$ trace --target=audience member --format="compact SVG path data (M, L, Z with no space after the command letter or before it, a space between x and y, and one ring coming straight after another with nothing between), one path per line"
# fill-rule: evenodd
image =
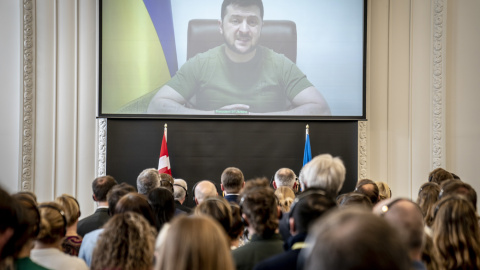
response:
M94 270L114 269L131 270L148 270L152 269L153 263L154 245L155 241L156 231L142 215L131 211L117 214L106 223L103 231L100 235L93 254L91 269Z
M440 186L435 182L427 182L420 187L419 192L417 199L417 203L422 211L424 218L425 225L429 228L433 225L433 212L435 203L438 201L440 190Z
M79 258L83 259L89 267L91 265L92 255L99 236L102 231L103 233L103 228L98 229L93 231L89 233L87 233L83 239L82 244L79 251ZM115 213L116 203L125 195L132 192L136 192L134 187L126 183L121 183L114 186L107 194L107 198L109 213L112 217Z
M159 185L159 187L163 188L169 191L173 196L174 190L174 185L168 180L160 180Z
M232 212L232 223L231 228L228 234L231 240L231 244L230 245L232 250L235 249L244 244L243 238L244 232L245 227L242 219L241 214L240 208L237 203L230 203L230 205Z
M221 179L221 189L224 193L224 196L227 201L230 202L238 203L238 195L244 186L245 182L244 176L241 170L237 168L233 167L228 167L222 172Z
M279 186L275 191L275 196L277 197L279 206L280 206L283 213L287 213L290 211L290 207L293 202L295 199L295 195L294 191L290 188L285 186Z
M137 193L132 193L127 194L120 199L117 203L115 207L115 215L121 213L129 212L129 211L141 214L150 224L152 227L157 228L157 224L155 215L147 199L143 196ZM167 191L169 190L164 190Z
M276 172L274 176L273 187L276 189L282 186L288 187L288 188L292 189L295 193L298 192L297 176L295 174L291 169L287 168L281 168Z
M41 220L39 233L34 248L31 252L31 259L35 262L46 268L57 270L66 269L89 269L83 260L73 256L63 253L59 248L66 234L68 225L65 215L65 211L63 207L57 203L53 202L39 204L39 209Z
M188 197L188 187L186 181L182 179L175 179L174 186L174 191L173 195L174 195L176 209L175 211L175 215L186 213L186 214L190 214L192 210L188 207L184 205Z
M10 240L13 244L13 252L15 260L15 266L11 269L24 270L45 270L46 268L32 261L30 257L31 250L34 244L35 239L39 233L40 225L40 214L36 204L35 197L30 194L23 192L19 192L12 196L18 201L20 208L18 212L18 225L15 229L14 234ZM0 269L7 269L9 268L0 264Z
M0 218L3 222L0 222L0 267L5 259L13 255L13 248L9 247L8 243L11 237L14 235L15 229L18 225L18 220L16 206L18 204L15 199L10 196L6 191L0 188Z
M194 215L207 215L218 221L225 231L226 235L230 231L232 222L232 213L230 203L224 198L218 196L216 197L211 197L207 198L196 207L194 211Z
M233 256L237 270L251 269L260 261L272 256L283 252L283 242L281 236L275 232L278 228L278 211L276 198L273 189L268 186L268 180L265 178L266 187L262 185L252 185L252 187L245 187L240 196L239 204L242 214L245 223L251 236L250 242L232 251Z
M429 173L428 180L428 182L434 182L438 184L441 184L443 181L451 179L454 179L454 177L451 173L447 171L442 168L437 168Z
M164 173L159 173L159 177L160 181L165 181L163 180L170 182L173 186L174 184L174 179L170 174Z
M438 197L441 199L444 197L452 195L461 195L465 196L466 199L471 202L475 209L476 211L477 209L477 196L476 192L472 187L472 186L467 183L463 182L460 180L445 180L447 181L443 181L441 185L441 189Z
M166 189L161 187L152 190L148 195L148 201L153 211L156 222L156 229L159 231L165 223L169 222L173 217L175 213L175 204L174 199L172 193Z
M108 221L110 217L108 213L107 193L113 186L118 185L116 181L112 176L106 175L108 176L97 177L92 183L92 189L93 193L92 198L97 203L97 208L95 212L91 215L79 221L77 227L77 232L82 238L86 234L101 227Z
M363 180L359 180L354 191L359 193L364 194L369 197L373 205L375 205L379 200L379 191L378 187L375 182L369 179L361 179Z
M384 200L378 203L373 210L375 214L383 217L393 227L398 231L401 239L407 248L409 256L412 262L412 266L411 269L422 270L426 270L425 266L422 262L422 254L424 246L424 241L425 237L424 232L424 226L423 213L417 204L408 199L402 198L397 198L395 199L390 199Z
M316 269L325 270L329 269L342 270L369 270L373 269L380 270L405 270L410 269L409 259L406 248L402 243L400 237L395 229L390 226L385 220L365 210L353 207L328 213L314 223L307 239L307 247L299 260L305 258L305 267L302 269L311 270Z
M158 170L154 168L149 168L144 170L138 175L137 180L137 187L138 193L147 196L149 192L155 188L159 187L160 183L160 178Z
M213 197L218 196L218 193L216 187L214 183L208 180L204 180L199 182L198 182L194 185L193 190L193 195L196 205L200 204L203 200L209 197Z
M480 234L477 214L472 204L463 195L452 195L443 198L436 204L434 212L434 222L432 227L433 237L432 253L438 269L480 269Z
M285 243L284 247L286 251L263 261L257 264L254 269L257 270L265 270L270 269L274 270L291 269L297 269L297 260L300 252L305 246L305 241L311 225L314 221L328 211L336 207L336 202L322 190L314 189L308 189L302 193L296 198L289 215L289 225L292 236Z
M350 193L345 193L338 196L337 198L337 202L339 206L339 208L343 209L344 208L354 206L359 207L363 207L369 210L373 210L373 205L370 199L367 195L361 193L355 192L348 192Z
M77 234L77 228L78 220L81 214L79 205L77 200L73 197L64 193L63 195L56 198L55 202L61 205L65 211L65 215L67 223L67 231L62 243L62 248L63 252L73 256L78 256L79 251L82 241L82 237Z
M232 260L232 256L230 252L228 239L224 231L218 223L208 216L182 216L173 220L166 233L164 242L169 244L162 244L157 249L156 270L186 270L197 269L220 270L235 270Z
M320 188L326 191L332 198L336 198L342 187L345 179L346 170L342 161L339 157L333 157L329 154L323 154L315 157L301 169L299 178L303 191L307 188Z
M392 196L392 192L389 186L386 182L376 181L375 183L377 186L379 190L379 201L391 198Z

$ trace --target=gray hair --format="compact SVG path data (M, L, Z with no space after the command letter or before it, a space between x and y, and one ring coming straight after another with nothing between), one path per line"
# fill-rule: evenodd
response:
M294 172L291 169L287 168L281 168L275 173L274 180L276 184L277 187L284 186L291 188L293 188L295 182L296 176Z
M152 190L158 187L159 187L160 181L158 170L154 168L149 168L144 170L138 175L137 180L137 189L139 194L143 194L146 195Z
M339 157L333 157L329 154L323 154L315 157L303 167L300 173L300 181L305 188L317 187L322 189L332 196L336 196L341 189L345 180L346 170L342 161Z
M174 193L173 193L175 201L176 200L180 200L184 199L187 193L186 192L188 189L186 181L182 179L175 179L173 189L174 187Z

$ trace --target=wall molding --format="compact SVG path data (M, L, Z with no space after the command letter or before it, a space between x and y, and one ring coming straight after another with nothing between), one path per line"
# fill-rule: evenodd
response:
M97 173L97 177L106 175L106 158L107 136L107 119L105 118L100 118L98 119L97 120Z
M23 55L23 65L22 80L23 84L22 93L22 111L21 132L22 136L21 157L21 178L19 190L24 191L33 191L34 159L35 142L34 138L35 130L35 110L36 106L35 91L35 58L36 54L35 17L35 0L23 0L23 38L22 43Z
M445 116L446 74L446 40L447 0L432 0L432 57L432 75L431 86L432 116L432 123L431 127L432 143L431 147L432 153L432 169L441 167L445 167L445 148L446 150L445 143Z
M367 125L367 121L358 121L358 180L367 178Z

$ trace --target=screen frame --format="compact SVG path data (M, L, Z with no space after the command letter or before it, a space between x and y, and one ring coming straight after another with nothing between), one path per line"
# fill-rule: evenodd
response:
M97 2L98 4L98 57L98 70L97 109L96 118L134 119L176 119L180 120L183 119L188 120L192 119L219 120L276 120L302 121L306 120L310 121L339 120L367 120L366 115L366 94L367 51L367 37L368 0L363 0L363 38L362 47L363 54L362 73L362 115L354 116L332 115L328 116L314 115L224 115L216 114L218 115L174 114L132 114L110 113L102 113L102 102L103 98L102 91L102 37L102 12L103 0L101 0Z

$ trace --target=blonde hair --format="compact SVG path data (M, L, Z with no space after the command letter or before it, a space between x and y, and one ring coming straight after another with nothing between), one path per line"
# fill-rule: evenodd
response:
M40 228L37 240L43 243L48 244L52 244L56 242L64 237L66 232L66 220L64 214L64 208L57 203L53 202L46 202L39 205L40 221Z
M234 266L228 238L224 231L216 221L205 215L199 216L183 216L176 219L172 222L163 245L160 246L157 250L158 255L157 262L155 269L160 270L186 270L195 269L224 270L235 270Z
M386 182L377 181L375 182L379 190L379 200L383 200L391 198L392 193L390 188Z
M279 186L275 191L275 196L277 197L278 201L283 213L286 213L290 211L290 208L295 198L295 194L291 188L284 186Z
M154 248L156 231L144 217L137 213L131 212L122 213L114 215L104 226L104 230L100 235L96 246L93 253L91 269L119 269L126 270L143 269L147 270L152 268L153 260Z
M62 194L62 195L56 198L55 202L59 204L64 208L66 221L67 221L67 227L69 227L73 225L79 219L80 215L80 208L78 202L75 198L70 195L66 194Z

